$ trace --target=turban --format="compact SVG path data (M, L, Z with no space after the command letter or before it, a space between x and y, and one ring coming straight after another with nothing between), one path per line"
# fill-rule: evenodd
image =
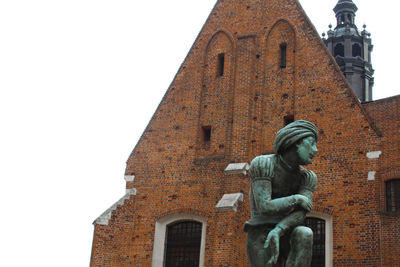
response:
M280 154L298 141L302 139L311 136L313 136L317 142L318 140L318 136L317 129L315 125L307 121L302 120L298 120L289 124L277 132L275 141L274 142L274 154Z

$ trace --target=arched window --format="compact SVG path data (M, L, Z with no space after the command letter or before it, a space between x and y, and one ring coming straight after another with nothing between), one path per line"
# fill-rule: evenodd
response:
M155 231L152 262L152 267L203 267L204 265L205 244L206 236L206 219L197 215L189 214L173 214L162 218L157 221L155 227Z
M386 187L385 185L386 191L386 210L389 212L400 212L400 179L394 179L392 180L386 181Z
M357 56L361 57L361 48L359 44L356 43L352 45L352 55L353 57L357 57Z
M344 57L344 48L343 44L339 43L335 46L334 51L334 57L339 56Z
M199 267L200 250L201 240L202 225L200 222L190 221L182 221L167 226L166 237L165 267Z
M307 217L306 220L305 225L311 228L313 232L313 247L312 260L311 267L325 267L325 253L326 249L325 245L326 241L325 239L326 234L325 231L326 227L325 224L325 220L311 217Z

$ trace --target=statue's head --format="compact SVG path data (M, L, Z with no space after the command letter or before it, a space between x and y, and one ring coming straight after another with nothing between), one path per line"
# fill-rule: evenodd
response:
M318 151L316 145L318 139L318 135L317 130L315 125L307 121L299 120L289 124L277 132L275 141L274 142L274 150L275 154L282 155L286 153L291 150L295 150L297 153L297 162L301 165L306 165L311 163L314 156Z

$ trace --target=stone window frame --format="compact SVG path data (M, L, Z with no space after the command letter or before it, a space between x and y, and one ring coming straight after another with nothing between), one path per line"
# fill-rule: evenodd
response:
M308 212L307 217L308 217L320 219L325 221L325 267L333 267L333 219L331 215L319 212L313 211L309 213Z
M156 223L153 248L152 267L164 267L164 259L166 240L166 232L168 225L179 222L184 221L194 221L198 222L202 224L201 243L200 248L200 252L199 267L204 267L205 245L206 237L207 219L203 217L197 215L191 214L172 214L159 219Z

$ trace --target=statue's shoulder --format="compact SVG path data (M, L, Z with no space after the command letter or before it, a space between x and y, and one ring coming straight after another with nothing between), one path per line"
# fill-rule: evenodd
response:
M271 154L269 155L261 155L256 157L251 161L250 168L250 174L252 179L269 177L273 177L274 169L276 162L276 156L275 154Z
M276 155L274 154L271 154L267 155L261 155L254 158L251 162L250 166L257 167L263 167L267 166L274 165L276 160Z
M301 186L313 192L316 190L317 182L317 176L313 171L305 169L303 166L301 169L302 175Z

